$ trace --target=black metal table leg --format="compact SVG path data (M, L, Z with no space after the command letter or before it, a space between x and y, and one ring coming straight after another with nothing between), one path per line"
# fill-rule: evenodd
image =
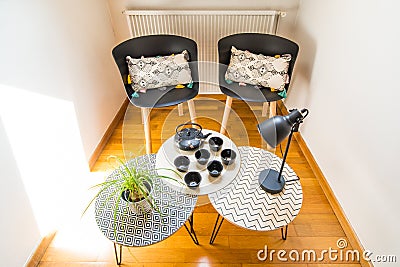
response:
M285 226L280 228L281 230L282 239L284 240L288 239L287 238L288 225ZM285 231L284 233L284 229L285 227Z
M118 258L117 246L116 248L116 243L112 243L114 244L114 250L116 259L117 265L121 265L122 259L122 245L119 245L120 250L119 252L119 256Z
M221 216L218 214L214 227L209 243L212 244L213 244L217 235L224 220L223 216L222 219L219 224L218 229L217 226L219 219ZM217 227L217 231L216 229Z
M194 217L193 213L192 213L188 220L190 225L191 233L195 234L194 227L193 228L194 224Z
M192 214L189 218L188 220L190 228L190 231L186 224L186 221L184 225L191 238L196 245L199 245L199 242L196 235L193 225L194 220L193 219L193 212Z

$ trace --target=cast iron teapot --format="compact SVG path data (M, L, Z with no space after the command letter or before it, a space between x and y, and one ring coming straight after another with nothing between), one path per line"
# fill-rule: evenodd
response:
M187 123L181 124L176 127L176 133L174 139L176 144L178 148L185 151L189 151L197 149L203 144L203 142L211 133L204 135L203 136L202 130L202 126L196 123L189 122ZM198 128L191 127L186 128L184 127L189 125L195 126Z

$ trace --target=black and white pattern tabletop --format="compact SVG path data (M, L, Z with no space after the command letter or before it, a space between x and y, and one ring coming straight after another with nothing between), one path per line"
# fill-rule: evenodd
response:
M131 211L127 203L119 197L110 197L110 193L111 189L104 190L97 198L95 202L95 218L98 226L101 231L107 238L116 243L125 246L145 246L153 244L163 240L175 233L188 219L191 215L196 204L197 196L184 194L178 192L165 183L161 179L157 179L154 183L153 196L154 200L160 211L160 212L153 210L149 212L140 214L136 214ZM150 172L155 172L155 154L140 156L134 160L140 164L144 164ZM114 209L116 201L120 201L118 209L116 213L116 224L114 227ZM120 173L116 170L109 175L107 179L112 179Z
M264 191L260 186L258 182L258 175L263 169L271 168L279 172L282 160L272 153L258 148L244 146L239 148L242 161L238 176L233 182L223 189L209 195L210 201L219 214L232 223L247 229L262 231L267 231L277 229L287 225L296 217L299 212L302 205L303 196L301 185L299 180L286 183L283 191L278 194L271 194ZM298 179L296 174L286 163L283 172L283 176L286 181Z

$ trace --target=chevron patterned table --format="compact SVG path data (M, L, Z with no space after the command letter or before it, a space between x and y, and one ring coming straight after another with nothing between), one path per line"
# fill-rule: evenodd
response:
M303 196L301 185L299 179L294 171L286 164L282 174L286 182L284 189L281 193L273 195L264 191L260 186L258 182L259 173L264 169L271 168L278 171L282 163L281 159L272 153L258 148L252 147L244 146L238 148L242 158L241 167L239 173L233 182L226 187L214 193L208 195L212 204L219 214L216 221L213 232L210 239L210 245L214 242L223 221L225 219L234 224L247 229L261 231L269 231L281 228L282 238L285 240L287 236L287 229L288 225L298 214L302 206ZM219 220L222 215L222 221Z
M147 213L140 214L136 214L131 211L126 202L117 197L111 195L112 187L101 192L96 199L95 204L95 218L98 226L102 233L109 239L114 242L114 248L117 264L120 265L122 258L122 246L145 246L153 244L163 240L175 233L180 227L184 226L195 244L199 244L193 228L193 220L192 213L196 204L197 196L185 194L176 191L170 186L160 179L155 179L154 184L153 197L161 213L153 210ZM146 168L151 172L155 173L155 163L156 157L154 153L137 158L140 164L145 163ZM120 201L115 219L113 211L116 201ZM112 179L120 173L116 170L107 177L107 179ZM118 255L116 246L118 243L120 250ZM189 227L185 225L187 220L189 223Z

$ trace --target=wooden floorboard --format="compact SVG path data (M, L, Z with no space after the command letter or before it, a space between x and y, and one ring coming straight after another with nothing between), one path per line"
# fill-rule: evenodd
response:
M327 257L321 261L294 261L282 262L276 258L260 261L256 254L267 245L269 249L301 252L305 250L314 250L318 253L330 247L337 248L336 242L340 238L347 238L312 170L296 141L293 140L288 157L287 162L300 177L304 195L303 206L298 216L289 226L287 241L283 241L279 230L264 232L260 232L243 229L225 221L213 246L208 243L217 214L211 204L197 207L194 214L195 228L201 245L195 246L185 230L181 229L169 238L157 244L148 247L123 249L123 266L152 266L191 267L198 266L237 267L275 266L326 267L336 266L353 267L361 266L358 262L332 261ZM112 243L103 236L93 221L88 220L89 229L59 232L47 250L39 265L43 267L64 266L115 266L115 258ZM140 110L129 104L125 119L119 122L93 168L94 173L111 169L106 159L110 154L122 157L132 157L125 151L136 152L144 145L143 130L140 117ZM266 148L256 128L257 123L267 118L261 118L262 104L254 104L250 106L243 102L234 100L232 106L232 113L228 122L227 133L238 146L248 145L257 147ZM163 142L175 132L175 126L189 120L188 106L184 104L184 116L178 116L177 107L156 109L151 112L151 122L152 148L155 153ZM215 101L209 97L198 97L195 101L198 122L206 128L219 131L224 105L224 98L219 95ZM280 148L274 152L281 157ZM73 240L69 245L65 240Z

